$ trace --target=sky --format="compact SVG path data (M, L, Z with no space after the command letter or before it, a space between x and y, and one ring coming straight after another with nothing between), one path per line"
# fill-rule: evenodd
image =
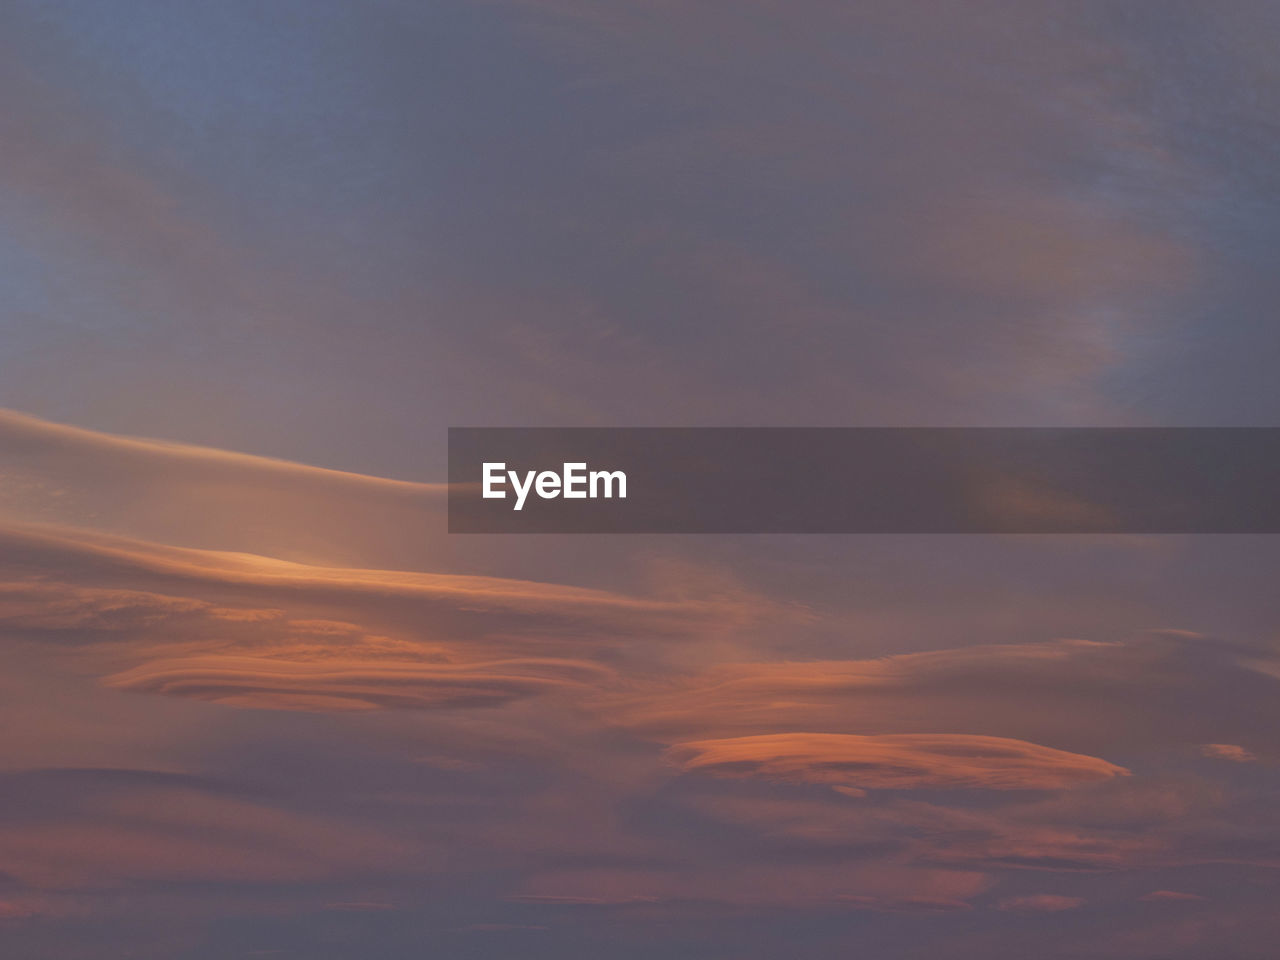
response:
M1280 539L1263 536L449 536L443 507L448 426L1278 426L1280 190L1280 10L1268 3L744 0L12 0L0 9L0 791L0 953L24 960L355 960L439 957L973 960L1264 960L1280 935Z

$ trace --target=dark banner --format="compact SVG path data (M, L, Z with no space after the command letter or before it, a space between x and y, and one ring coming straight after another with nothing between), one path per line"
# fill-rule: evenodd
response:
M452 428L449 432L449 530L458 533L1280 533L1280 428Z

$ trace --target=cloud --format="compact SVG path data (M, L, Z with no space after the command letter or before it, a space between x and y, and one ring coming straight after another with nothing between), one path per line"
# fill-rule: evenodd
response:
M545 583L486 577L304 565L258 556L176 548L76 531L0 527L0 543L12 546L0 571L22 579L0 580L0 639L52 640L79 649L78 660L114 690L155 693L240 707L325 711L388 709L469 709L549 696L586 702L619 685L624 665L652 670L674 651L673 640L718 636L750 613L734 599L658 599Z
M347 602L416 601L440 614L462 619L489 619L492 630L505 618L526 628L588 624L622 633L668 634L686 632L694 622L708 623L751 610L722 599L669 601L551 583L480 576L305 564L252 553L183 548L69 528L15 525L0 528L0 543L9 548L9 560L0 566L31 576L43 570L61 570L104 581L127 580L135 591L142 584L226 594L231 587L240 595Z
M1206 757L1214 759L1226 760L1239 763L1247 763L1255 761L1256 757L1252 752L1241 746L1234 744L1211 743L1201 746L1201 753Z
M1003 899L997 903L997 909L1006 911L1023 912L1036 912L1055 913L1079 908L1086 902L1083 898L1051 894L1034 894Z
M661 663L667 641L718 637L767 606L743 592L679 590L657 598L525 579L432 572L442 488L333 471L213 449L101 434L0 411L0 468L9 480L0 493L0 639L59 643L78 648L80 663L108 688L259 709L347 712L393 709L463 711L542 698L596 696L619 683L619 664ZM298 560L299 555L358 558L360 565ZM368 561L398 556L414 561L404 568L379 567Z
M316 467L212 448L103 433L53 423L12 411L0 410L0 521L76 527L133 538L206 549L242 551L313 562L376 564L420 562L430 557L443 529L445 485L406 482Z
M92 756L92 725L120 710L130 725L163 715L188 742L196 729L216 756L289 748L282 730L315 730L338 776L362 784L366 760L327 743L383 731L415 772L382 772L383 786L353 791L306 768L296 796L227 790L199 779L85 789L85 804L0 820L0 851L23 882L63 889L216 881L279 888L385 873L422 878L437 850L467 854L508 879L507 900L523 909L656 911L757 907L877 913L969 911L995 881L1053 871L1093 872L1205 862L1266 862L1269 850L1220 829L1227 801L1200 784L1156 785L1134 759L1152 744L1230 742L1265 720L1275 682L1263 654L1185 634L968 646L870 659L757 660L775 647L800 658L812 651L812 609L781 610L747 588L677 565L658 593L642 594L543 580L455 573L423 548L403 567L374 565L389 530L332 528L325 563L292 547L345 501L368 502L392 528L424 502L419 491L364 478L119 438L71 435L40 425L10 431L9 463L47 480L48 513L0 512L0 637L11 652L11 683L72 667L86 706L75 717L45 716L42 739L72 735L67 757ZM210 488L227 548L210 549L198 524L181 519L201 503L200 476L225 470L230 486ZM111 762L144 762L189 753L153 727L118 748ZM59 506L58 484L82 471L101 492L91 511ZM318 905L402 902L394 891L328 891ZM275 484L315 496L276 525ZM1254 839L1272 828L1259 812L1238 831ZM163 517L146 506L151 487L174 508ZM307 843L332 848L334 860L307 856Z
M619 725L667 743L788 733L913 734L954 731L1042 743L1081 754L1115 753L1246 737L1280 722L1280 681L1255 665L1256 651L1185 634L1143 634L1124 641L1057 640L1032 643L973 646L868 659L738 663L712 667L701 675L677 678L645 695L622 696L607 702L609 718Z
M329 711L388 709L450 709L495 706L564 689L585 688L588 683L612 676L608 669L585 662L538 660L482 662L460 664L330 659L319 663L293 662L284 659L225 654L169 660L159 659L101 680L107 686L121 690L178 696L245 708Z
M220 622L223 630L228 623L246 624L279 618L283 614L280 610L225 607L190 597L174 596L139 590L78 587L67 584L32 579L0 583L0 626L7 630L59 635L99 636L137 631L177 622L202 620Z
M875 736L809 733L768 735L677 744L666 754L686 771L705 771L720 777L760 777L788 782L827 784L845 790L887 790L977 788L1000 790L1053 790L1110 779L1129 772L1103 760L1011 739L953 734Z
M182 550L71 535L9 531L0 536L38 549L25 551L30 579L0 581L0 639L54 640L78 650L79 660L109 688L138 693L155 693L248 708L335 711L387 709L469 709L558 694L584 700L618 684L617 660L626 637L646 637L650 642L715 628L720 615L697 601L650 601L611 593L488 578L308 567L265 558ZM39 578L38 551L48 551L48 567L90 582L116 581L136 587L93 587ZM660 657L660 645L640 650L633 659Z

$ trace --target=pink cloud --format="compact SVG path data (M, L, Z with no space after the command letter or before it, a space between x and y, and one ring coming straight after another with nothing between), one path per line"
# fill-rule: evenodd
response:
M1233 744L1211 743L1202 745L1201 750L1202 755L1209 758L1224 760L1240 763L1248 763L1257 760L1256 756L1246 748Z
M1086 901L1082 898L1050 894L1036 894L1007 898L999 901L996 908L1004 911L1023 912L1060 912L1075 909L1083 905Z

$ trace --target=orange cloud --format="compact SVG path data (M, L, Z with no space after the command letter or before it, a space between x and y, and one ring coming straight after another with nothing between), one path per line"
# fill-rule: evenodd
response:
M431 558L443 526L445 485L414 483L321 468L218 449L108 434L57 424L7 410L0 412L0 522L58 525L205 549L242 550L320 563L367 563L383 566L412 564Z
M249 622L281 617L281 611L224 607L194 598L161 594L139 590L78 587L63 583L29 580L0 583L0 625L12 629L46 631L90 630L97 632L131 631L182 617L204 617L228 621Z
M173 548L80 532L0 528L0 542L12 545L28 578L0 583L0 629L9 637L51 636L77 648L77 657L114 689L165 694L243 707L310 710L431 709L491 706L542 695L575 691L583 700L615 685L616 667L603 665L629 639L654 640L716 632L737 616L732 603L638 598L612 592L501 578L313 566L251 555ZM627 656L658 660L664 644L646 644ZM37 578L44 570L107 587Z
M355 798L321 796L297 815L256 800L176 786L0 826L0 860L19 880L58 888L176 881L310 882L393 869L422 874L423 833L446 816L448 853L474 849L512 880L509 899L526 904L638 908L689 902L882 911L968 910L996 871L1093 871L1253 857L1212 831L1223 810L1214 796L1136 776L1100 756L1141 756L1116 737L1215 745L1219 752L1265 722L1276 678L1240 666L1232 652L1186 636L987 645L868 659L804 660L812 635L799 630L773 639L754 629L774 608L745 591L678 573L678 589L650 596L527 579L456 574L425 550L397 552L432 506L430 490L250 458L0 421L17 441L16 473L45 484L0 493L0 637L21 648L9 686L57 675L59 697L32 727L49 743L65 735L58 714L75 703L74 750L37 755L97 763L104 703L147 734L110 762L143 765L182 756L183 737L282 737L303 730L400 737L388 751L416 767ZM677 830L685 816L722 824L734 837L733 861L717 860L714 837L691 854ZM356 719L242 717L202 705L381 716ZM620 807L652 802L656 836L618 829ZM373 888L324 894L337 910L384 902ZM950 804L919 790L1005 791ZM1008 910L1055 910L1039 895L1001 901ZM794 662L744 662L759 641L758 650L787 650ZM752 778L831 789L762 790L741 782ZM843 799L870 791L903 791L860 804ZM1221 709L1193 710L1196 696ZM320 528L324 549L306 542Z
M1006 738L949 734L875 736L807 733L768 735L683 743L670 748L667 757L687 771L703 770L722 777L757 776L772 780L825 784L844 790L947 788L979 788L1003 790L1053 790L1128 775L1126 770L1100 759Z
M1195 636L1160 633L1114 642L1067 639L1032 643L973 646L868 659L738 663L716 666L699 675L672 679L649 690L606 698L601 707L611 722L665 744L785 733L918 734L957 730L1036 743L1051 743L1076 753L1095 754L1108 750L1141 751L1153 743L1194 745L1248 735L1266 723L1280 723L1280 684L1237 649Z
M81 570L102 580L128 580L131 590L141 590L144 581L158 588L220 590L243 587L261 595L350 603L381 600L417 601L447 609L467 619L513 617L526 629L569 624L616 633L644 633L651 636L684 633L738 616L744 610L730 601L665 600L634 597L608 591L526 580L415 571L341 567L300 563L250 553L182 548L74 529L23 525L0 526L0 545L23 557L22 570Z

